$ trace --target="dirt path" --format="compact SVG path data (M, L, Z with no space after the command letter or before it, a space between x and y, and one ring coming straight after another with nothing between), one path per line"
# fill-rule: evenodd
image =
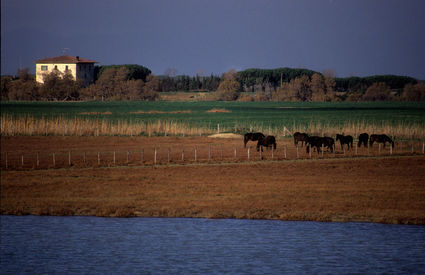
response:
M81 167L77 165L62 169L47 169L1 170L1 214L8 214L125 216L236 218L327 221L368 221L375 222L425 224L425 157L421 155L372 158L342 158L265 161L225 163L220 161L213 163L206 162L181 164L176 161L170 165L148 166L140 165L101 167ZM85 138L65 137L12 137L2 139L2 154L7 151L34 152L45 150L109 150L126 150L150 145L165 148L189 145L237 148L243 147L238 140L225 141L208 138L151 138L89 137ZM288 152L296 153L287 140L279 143L288 143Z

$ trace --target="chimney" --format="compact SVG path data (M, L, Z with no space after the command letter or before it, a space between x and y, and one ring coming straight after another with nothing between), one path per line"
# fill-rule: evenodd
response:
M76 56L77 61L81 60L80 59L80 57L78 56Z

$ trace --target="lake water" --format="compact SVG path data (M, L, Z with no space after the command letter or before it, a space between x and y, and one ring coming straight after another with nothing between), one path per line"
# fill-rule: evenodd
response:
M423 274L425 270L425 226L411 226L364 223L338 223L292 222L253 220L172 219L138 218L54 217L46 216L1 216L1 274L202 274L275 274L372 273Z

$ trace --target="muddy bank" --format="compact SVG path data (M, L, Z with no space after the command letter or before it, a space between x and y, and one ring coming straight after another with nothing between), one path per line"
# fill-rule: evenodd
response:
M271 161L234 163L167 165L153 166L75 167L63 169L33 169L22 171L1 171L1 213L17 215L86 215L114 217L182 217L227 218L327 221L359 221L404 224L425 224L425 156L404 156L368 158ZM78 141L86 146L99 146L99 141L105 141L104 146L123 145L126 140L132 144L139 140L128 139L115 139L109 145L106 140L91 138ZM71 139L57 138L57 147L76 146ZM13 142L27 150L31 150L35 145L22 142L31 138ZM38 148L45 146L43 142L52 143L52 138L45 139L37 138ZM215 142L208 139L202 138L198 142ZM176 138L176 142L185 142L184 138ZM169 144L173 142L171 138L163 139ZM5 147L12 148L11 141ZM155 140L156 144L162 140Z

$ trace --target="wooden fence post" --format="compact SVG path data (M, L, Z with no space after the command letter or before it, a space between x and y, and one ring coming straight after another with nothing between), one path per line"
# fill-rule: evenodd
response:
M116 152L114 149L113 156L113 163L115 166L116 162Z
M6 171L8 168L8 152L6 152L5 161Z
M260 160L264 159L263 158L262 156L263 146L260 146Z
M56 163L55 159L55 155L54 151L52 156L53 160L53 166L55 169Z
M284 158L287 159L287 145L285 145L284 148Z
M197 162L197 147L195 146L194 152L195 158L195 162Z
M412 142L411 149L411 154L414 154L414 146Z
M381 151L381 143L379 143L378 146L378 155L380 155Z
M312 151L311 144L308 144L309 152L309 157L311 160L312 156Z
M250 150L251 146L249 146L247 150L248 162L250 159Z
M72 166L71 153L71 151L69 151L68 154L68 160L69 166Z
M234 158L236 161L237 157L237 150L235 146L234 148Z
M24 158L22 153L21 158L21 166L23 169L24 165Z
M184 163L184 149L182 149L182 160Z
M222 161L223 159L223 147L221 144L220 149L220 155Z
M129 161L129 151L127 151L126 158L126 162L128 165Z
M296 157L298 160L299 156L299 152L298 145L296 145Z
M168 160L167 162L169 165L170 161L170 151L171 151L169 147L168 149Z
M100 165L100 152L98 152L98 165Z
M39 167L39 152L37 152L37 157L36 155L37 159L36 162L36 166Z
M157 163L157 149L155 146L154 151L154 165L158 164Z

